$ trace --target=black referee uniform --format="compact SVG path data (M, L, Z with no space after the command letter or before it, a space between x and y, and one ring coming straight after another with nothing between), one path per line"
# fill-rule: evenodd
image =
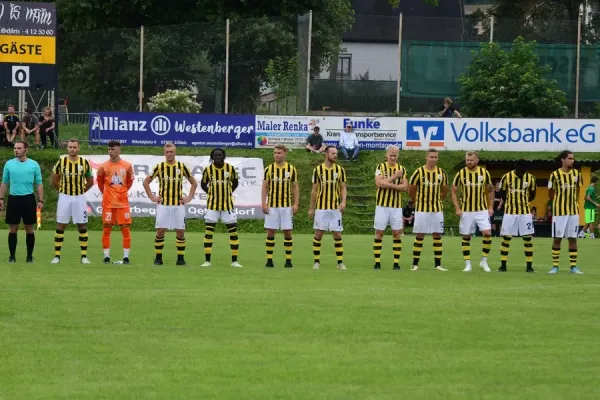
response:
M26 230L27 262L33 262L33 252L35 241L33 226L36 222L37 207L43 205L43 191L41 170L37 162L26 157L27 145L19 141L15 145L15 158L8 161L4 166L0 191L0 209L4 209L4 194L8 185L10 188L6 210L6 222L9 226L9 233L8 242L10 255L9 262L16 262L17 231L22 220ZM40 198L37 203L34 193L34 185Z

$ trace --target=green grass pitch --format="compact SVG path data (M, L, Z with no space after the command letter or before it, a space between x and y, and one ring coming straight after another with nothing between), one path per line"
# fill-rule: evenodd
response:
M294 269L283 269L283 237L277 236L275 269L265 269L264 235L240 234L240 260L244 269L231 269L227 235L216 235L212 268L203 270L202 234L187 233L187 267L175 267L174 233L167 236L164 267L153 267L153 234L133 232L132 266L103 265L99 232L90 232L90 266L79 264L76 232L67 232L61 265L50 265L53 254L53 232L39 231L34 264L24 264L24 235L19 236L18 264L6 264L5 240L0 252L0 399L15 399L481 399L598 399L600 319L600 274L597 268L598 246L595 240L580 240L579 264L585 275L575 276L568 273L568 254L563 248L560 274L550 277L550 239L534 239L536 274L525 274L522 240L513 238L508 273L463 272L459 237L444 238L444 265L450 272L433 271L431 238L426 238L420 272L410 272L413 236L404 236L401 272L391 270L391 238L384 242L383 271L372 271L372 236L346 236L344 240L346 271L336 271L332 237L323 240L322 270L312 271L311 235L296 235L294 246ZM498 266L500 239L495 238L489 264L494 271ZM113 259L121 256L119 232L113 233ZM475 238L472 251L474 264L478 264L482 238Z

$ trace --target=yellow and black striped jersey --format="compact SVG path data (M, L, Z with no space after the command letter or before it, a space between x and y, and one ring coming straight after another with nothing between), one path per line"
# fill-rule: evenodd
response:
M234 167L231 164L225 163L220 169L213 164L204 169L202 177L202 183L208 185L207 209L219 211L233 211L233 189L232 185L234 180L238 180L238 174Z
M478 166L472 171L466 167L460 170L456 175L453 181L453 186L455 186L462 191L462 195L461 208L463 212L473 212L487 210L489 206L489 192L488 187L492 184L489 172L484 168Z
M60 176L60 185L59 192L71 196L76 196L85 194L86 190L86 178L93 176L91 166L88 160L82 157L78 157L76 161L71 161L67 155L58 161L53 168L53 173Z
M158 195L162 198L162 205L169 206L173 206L180 205L180 202L183 197L183 178L189 179L191 177L191 173L188 167L184 163L177 161L173 164L170 164L165 161L156 165L154 168L151 176L153 180L158 178L159 184L159 191Z
M504 210L505 214L523 215L530 214L530 193L536 190L536 179L533 175L526 173L521 177L517 176L515 170L507 173L502 177L500 185L502 191L505 191L506 195L506 200L504 204Z
M312 183L317 185L318 193L317 191L316 209L325 210L330 210L339 208L341 201L341 186L346 183L346 172L342 166L335 164L330 168L327 168L324 163L314 168L312 179Z
M443 211L442 199L441 197L442 189L448 185L448 178L446 172L437 166L431 171L424 166L415 171L412 175L408 184L416 186L416 194L415 211L420 212L439 212Z
M275 162L264 169L264 180L269 182L268 191L268 206L273 208L290 207L293 205L292 196L292 185L299 180L298 179L296 168L287 162L282 167L278 166Z
M576 169L572 169L567 173L563 172L560 168L551 174L548 183L548 188L556 190L552 204L552 212L553 216L579 215L578 195L579 187L583 186L583 180L580 172Z
M376 205L381 207L402 208L402 199L401 192L397 190L389 188L379 188L378 186L376 196ZM392 183L401 185L402 179L406 178L407 171L404 167L398 164L390 165L386 162L383 162L377 168L375 174L376 177L381 175L384 179L391 178L398 170L402 170L402 177L393 180Z

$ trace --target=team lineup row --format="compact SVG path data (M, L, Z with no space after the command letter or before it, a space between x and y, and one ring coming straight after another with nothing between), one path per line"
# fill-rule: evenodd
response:
M479 266L489 273L488 257L492 244L490 217L493 213L494 189L489 172L478 165L477 152L466 152L466 166L457 173L450 186L447 173L437 166L439 154L436 149L427 150L425 164L408 177L406 169L398 163L399 148L391 146L386 149L386 161L377 166L375 173L376 197L373 250L375 268L380 270L383 236L388 225L392 231L393 270L400 270L403 225L401 193L407 192L415 204L413 258L410 270L418 270L425 234L433 236L434 268L440 271L448 271L442 265L442 235L444 231L443 201L449 191L456 213L460 218L459 231L462 236L462 249L466 272L472 271L470 245L472 236L478 227L483 237L482 255ZM176 232L177 265L185 265L185 205L191 201L199 184L185 164L176 160L176 146L167 143L164 147L165 161L156 165L143 184L149 198L157 204L154 265L163 265L163 252L166 232L172 230ZM60 263L65 227L72 222L78 226L81 262L88 265L87 204L85 194L95 183L90 162L79 155L79 142L71 139L67 146L68 154L56 163L52 172L52 185L59 193L56 216L55 249L53 264ZM15 262L18 226L23 222L27 236L27 262L33 262L34 235L33 230L37 209L43 208L43 189L39 164L27 157L27 143L17 142L14 148L15 158L5 164L0 192L0 209L4 208L3 200L6 187L10 186L5 222L9 225L9 262ZM292 268L293 218L299 207L298 172L286 159L287 149L282 144L274 147L274 162L265 168L262 195L266 234L266 267L274 267L273 257L276 231L283 231L286 268ZM314 220L313 269L320 269L321 240L325 232L332 232L338 269L344 270L342 233L343 229L342 215L346 205L346 172L337 162L337 149L331 145L324 153L325 161L313 170L309 217ZM226 156L224 149L214 149L210 154L211 164L203 170L200 187L207 195L204 243L205 267L210 267L213 241L216 224L221 221L228 229L232 267L243 267L238 261L239 245L236 215L233 211L233 193L240 182L234 166L225 162ZM121 144L114 140L107 144L109 159L97 169L97 184L102 194L103 246L105 263L110 263L110 234L114 225L120 226L123 239L124 258L116 263L130 264L131 218L128 196L134 177L132 165L121 158ZM578 192L583 183L580 172L573 168L573 152L565 151L560 154L561 168L551 174L548 185L553 205L552 248L553 274L558 272L561 238L568 238L571 273L582 274L577 266ZM536 178L526 171L526 161L520 160L514 170L504 175L501 181L501 189L506 193L505 214L502 225L501 271L505 272L511 237L523 236L527 272L533 272L533 224L529 203L536 197ZM151 192L150 183L156 179L160 185L157 193ZM185 197L183 191L184 179L192 186ZM34 187L39 197L36 203Z

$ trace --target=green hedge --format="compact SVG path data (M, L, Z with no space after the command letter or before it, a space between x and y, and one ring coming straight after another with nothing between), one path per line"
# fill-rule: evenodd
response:
M349 169L348 176L349 194L372 196L373 201L356 200L369 206L367 210L374 210L375 204L374 169L384 158L384 151L365 151L360 154L360 163L344 164ZM312 224L307 215L311 185L311 175L313 168L322 161L322 157L299 150L288 153L288 161L295 165L299 173L301 208L295 220L295 230L300 233L312 233ZM31 149L28 156L39 162L43 172L45 197L45 209L43 215L42 229L54 229L54 222L57 194L50 184L50 172L53 165L63 152L62 150L50 149L41 150ZM344 218L344 228L347 233L359 233L369 229L371 224L366 224L365 217L352 212L355 204L351 198L348 203L348 210ZM480 152L480 158L497 159L553 159L556 153L520 153L498 152ZM440 155L439 167L445 169L451 180L454 175L454 169L464 158L464 152L454 151L442 151ZM424 163L425 151L402 151L400 155L400 163L408 169L409 174ZM262 157L266 164L272 161L272 151L257 149L227 149L227 157ZM162 154L162 147L127 147L122 150L124 158L129 154ZM247 232L263 232L263 220L239 220L240 230ZM85 126L70 125L63 128L60 137L85 137ZM133 230L150 231L154 229L154 218L134 218ZM445 204L446 226L457 225L457 218L454 213L449 194ZM178 148L178 155L208 155L211 149L207 148ZM84 144L80 154L106 154L106 147L90 147ZM203 231L203 220L188 220L188 228L193 231ZM4 161L12 157L12 151L8 149L0 149L0 156ZM91 218L90 229L101 229L100 218ZM586 153L584 159L600 159L600 153ZM369 185L371 189L352 189L352 185ZM372 220L372 215L366 215L367 220ZM0 226L4 226L3 218Z

